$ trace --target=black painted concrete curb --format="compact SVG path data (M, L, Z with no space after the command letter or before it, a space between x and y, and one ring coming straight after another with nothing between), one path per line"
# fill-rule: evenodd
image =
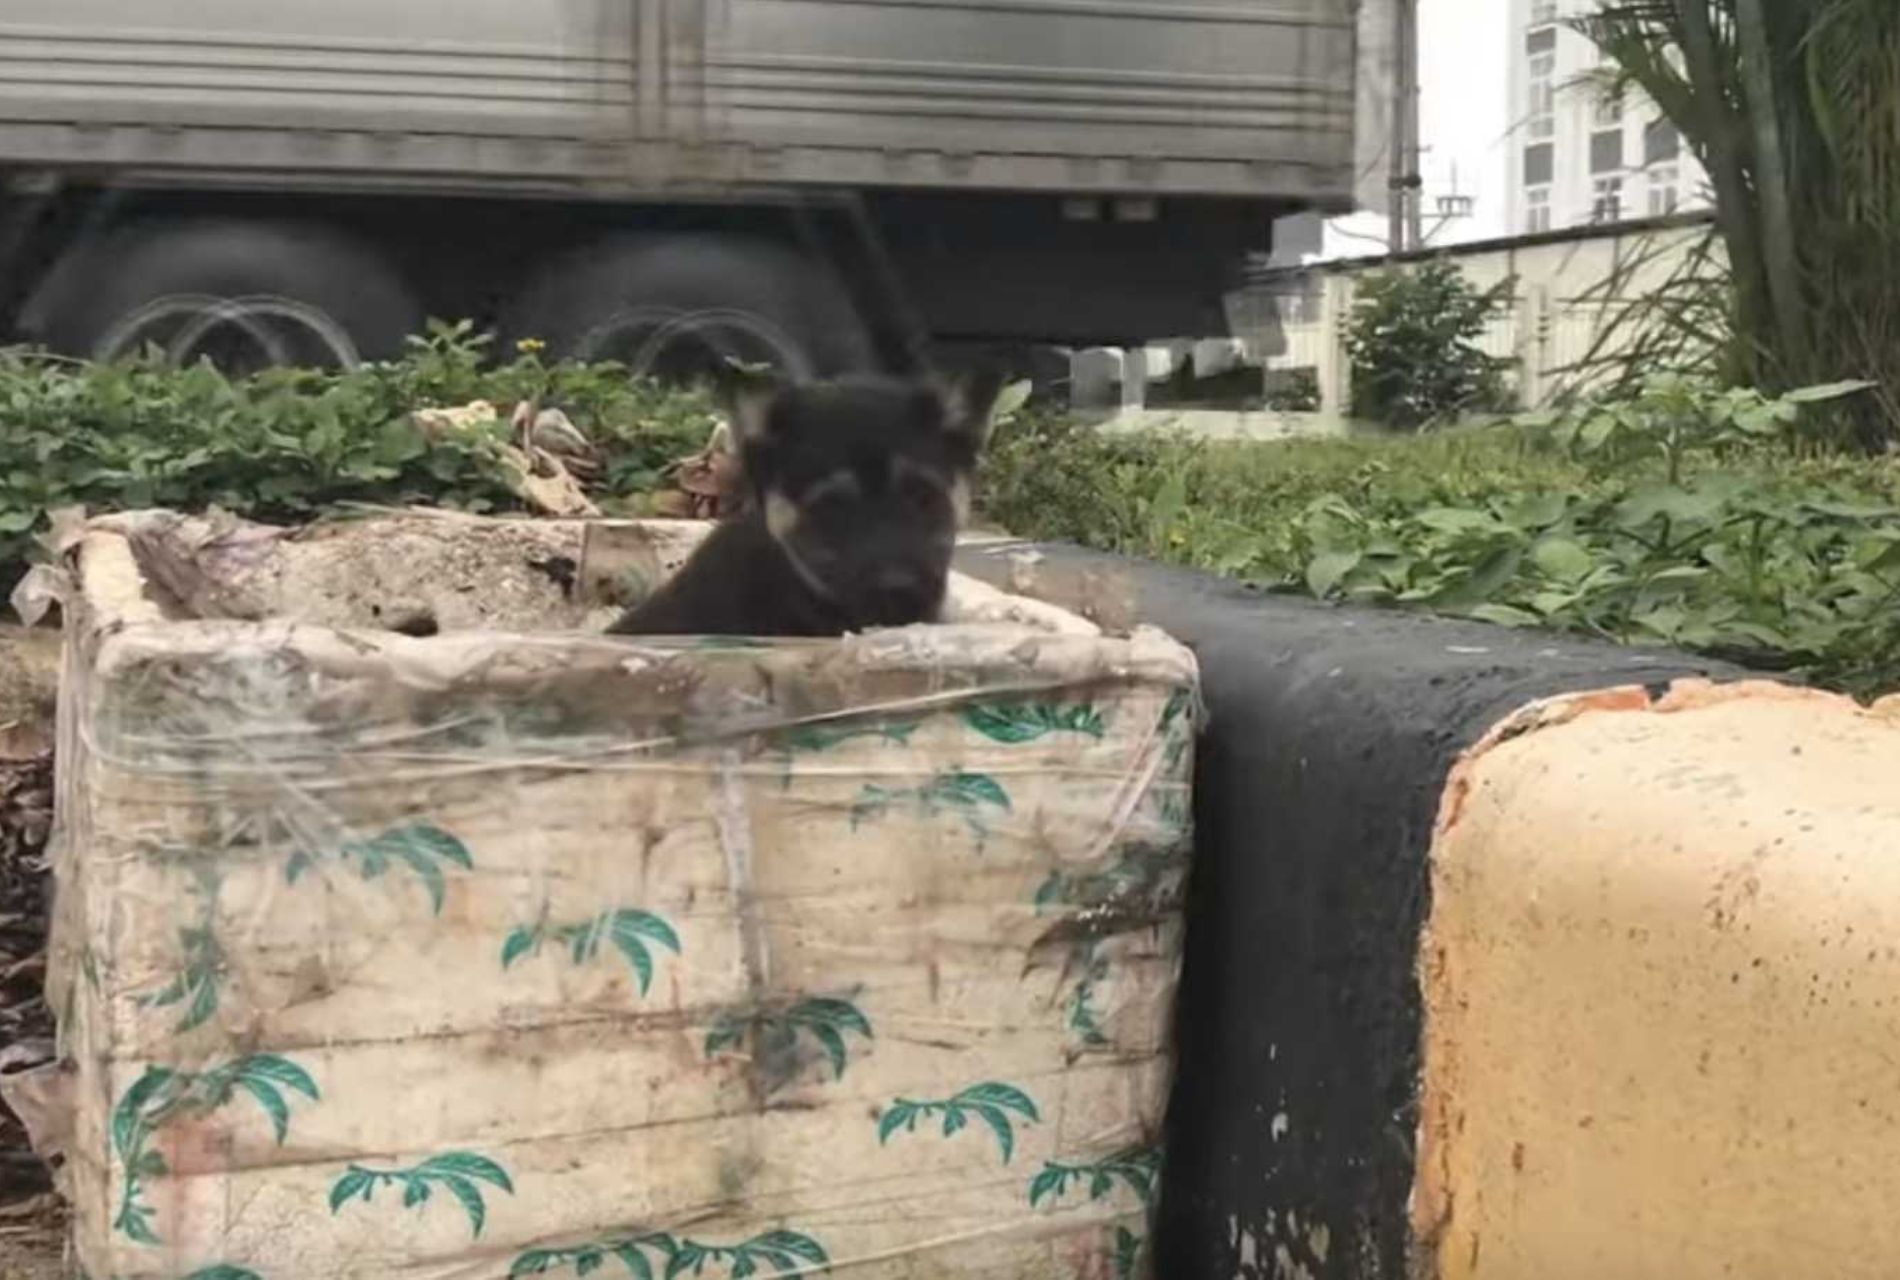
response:
M1208 710L1196 775L1197 851L1178 1016L1178 1056L1156 1247L1156 1280L1258 1280L1295 1272L1276 1265L1276 1247L1314 1280L1408 1276L1411 1263L1407 1203L1414 1175L1421 1024L1417 961L1428 896L1428 851L1448 772L1458 755L1506 716L1543 697L1627 685L1659 686L1683 677L1739 678L1740 670L1666 651L1637 650L1394 611L1335 608L1188 571L1050 544L998 543L967 546L958 555L960 571L1120 627L1137 618L1167 629L1199 655Z

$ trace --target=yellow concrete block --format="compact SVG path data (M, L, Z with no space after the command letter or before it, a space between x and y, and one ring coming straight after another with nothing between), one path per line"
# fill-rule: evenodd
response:
M1433 902L1423 954L1426 1021L1421 1142L1412 1210L1424 1274L1521 1280L1696 1280L1701 1277L1891 1277L1900 1262L1900 801L1894 800L1900 718L1829 695L1755 682L1722 688L1684 683L1654 703L1639 689L1560 699L1515 718L1466 755L1452 779L1432 857Z

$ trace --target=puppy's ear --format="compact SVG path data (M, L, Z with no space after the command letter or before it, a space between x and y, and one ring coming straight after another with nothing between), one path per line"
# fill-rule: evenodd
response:
M715 384L715 397L731 427L735 441L742 450L763 444L769 438L771 407L786 385L781 376L768 366L743 364L729 360L720 371Z
M938 394L942 407L946 432L964 443L972 457L982 449L988 437L1004 381L1004 372L1000 367L987 364L938 382Z

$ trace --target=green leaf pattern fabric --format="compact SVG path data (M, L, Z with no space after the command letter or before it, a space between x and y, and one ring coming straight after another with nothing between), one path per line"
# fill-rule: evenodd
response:
M201 815L199 844L129 859L151 902L169 895L171 925L132 936L88 932L70 953L69 1032L84 1073L111 1084L102 1130L109 1214L74 1226L87 1274L207 1280L342 1280L359 1255L399 1280L478 1247L508 1276L749 1277L887 1274L871 1258L939 1247L928 1218L939 1199L995 1195L999 1229L968 1253L968 1275L1004 1274L1054 1218L1086 1248L1085 1275L1146 1276L1147 1215L1158 1191L1160 1094L1077 1108L1076 1064L1112 1071L1162 1055L1191 837L1189 790L1195 715L1192 661L1170 641L1145 675L1022 686L989 674L962 693L817 717L703 745L685 737L657 749L599 746L583 770L557 767L517 707L445 700L425 728L365 728L339 748L313 710L304 741L204 737L246 782L203 804L185 770L179 810ZM736 1158L719 1166L727 1206L704 1220L684 1215L707 1196L665 1207L671 1167L693 1164L693 1129L777 1134L762 1150L798 1166L819 1207L781 1215L750 1180L786 1176ZM310 710L335 689L261 658L245 679ZM893 1188L895 1207L872 1234L843 1207L853 1181ZM334 763L291 788L268 755L321 748ZM627 817L610 831L560 808L591 787ZM777 646L695 648L694 665L774 662ZM706 781L672 810L637 799L638 790L687 774ZM588 1170L614 1170L625 1206L576 1189ZM214 1230L194 1189L215 1185L232 1207ZM503 736L524 757L482 778L484 755ZM67 864L59 875L84 890L101 869ZM424 756L430 780L396 785ZM538 1107L561 1120L523 1129Z

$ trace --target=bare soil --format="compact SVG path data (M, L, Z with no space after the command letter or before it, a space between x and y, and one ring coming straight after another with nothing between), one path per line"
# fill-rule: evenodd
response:
M63 1212L55 1197L44 1197L0 1207L0 1280L64 1280L62 1261L64 1226Z
M53 1056L53 1022L43 996L48 880L45 856L52 809L52 734L59 638L57 630L0 626L0 1075L26 1069ZM24 1131L7 1108L0 1104L0 1280L60 1280L64 1213L50 1186L49 1173L29 1149Z

